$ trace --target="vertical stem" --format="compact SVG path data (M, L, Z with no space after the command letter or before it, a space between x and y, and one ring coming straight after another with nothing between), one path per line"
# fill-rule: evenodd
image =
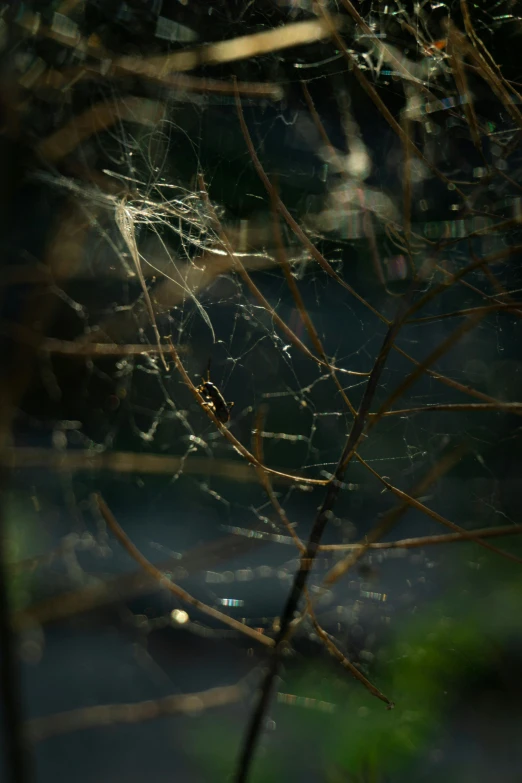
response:
M0 502L0 695L3 718L3 733L5 748L5 763L6 779L12 783L27 783L31 780L29 753L24 733L20 663L18 659L16 637L12 626L11 619L6 561L6 551L7 535L5 515L5 491L7 475L4 470L1 476L2 502Z

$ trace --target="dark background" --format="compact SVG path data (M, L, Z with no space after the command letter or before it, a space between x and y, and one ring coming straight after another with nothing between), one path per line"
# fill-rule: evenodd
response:
M29 379L16 401L9 445L20 457L4 479L4 511L10 593L15 618L31 617L19 635L24 720L99 704L136 702L236 683L244 678L250 697L235 706L129 726L101 727L40 741L32 751L30 781L229 780L266 652L182 605L164 590L115 586L95 608L65 614L59 597L135 571L137 566L106 530L90 499L99 491L130 538L151 561L163 564L191 594L271 634L298 562L253 471L237 475L229 465L246 466L196 403L171 362L167 372L156 357L65 357L35 348L25 331L67 341L80 339L121 311L122 343L155 343L151 324L140 324L131 305L142 298L140 282L120 273L123 246L109 208L94 214L88 172L110 171L134 181L144 200L185 199L197 190L196 173L203 171L211 199L230 232L247 223L263 236L256 250L272 250L270 202L252 165L233 101L210 94L190 101L137 77L82 80L61 97L48 88L19 89L20 77L38 61L61 70L76 65L74 49L51 37L22 33L20 14L37 10L53 26L58 3L11 8L2 66L3 98L2 177L2 366L11 389L30 362ZM335 663L306 622L299 630L277 686L253 780L367 781L519 780L520 565L470 543L370 553L318 603L318 619L343 651L397 704L389 712ZM257 152L292 214L303 223L337 272L380 313L391 319L411 279L394 273L404 262L378 214L373 219L382 274L378 275L366 237L351 235L341 210L332 231L316 222L343 180L326 162L299 83L303 77L333 146L346 152L340 96L347 100L372 164L365 190L402 212L402 146L341 59L316 66L333 55L329 41L195 72L208 78L282 84L283 101L244 100L244 115ZM250 449L257 411L265 409L263 448L266 465L323 479L332 473L352 423L331 380L283 336L230 269L197 295L216 337L189 296L157 314L161 335L171 334L195 383L211 364L211 378L234 405L230 430ZM464 444L464 456L421 500L433 510L467 528L520 522L520 417L499 411L432 412L384 418L364 444L363 456L393 484L408 492L447 451ZM294 268L303 299L330 357L347 370L370 371L385 334L385 325L307 258ZM520 400L519 316L494 311L438 361L436 370L504 402ZM499 156L495 145L514 132L505 110L478 75L468 76L481 126L491 128L479 157L462 110L429 114L435 133L417 122L415 141L452 180L471 181L477 168ZM310 9L265 1L258 3L162 4L161 15L193 30L193 43L219 41L310 17ZM109 51L146 57L190 45L155 37L159 3L95 3L70 12L83 36L96 35ZM54 165L40 159L37 143L96 103L130 95L164 101L168 111L160 127L121 122L91 137ZM357 462L352 464L323 543L358 542L396 502ZM50 457L86 449L98 454L125 452L184 456L187 460L175 474L126 473L57 467ZM420 235L437 238L457 225L454 193L428 172L412 188L412 225ZM476 29L509 80L520 78L517 54L519 22L497 21L517 10L506 1L489 11L474 10ZM507 220L519 211L519 155L516 149L506 162L510 180L497 175L486 189L473 188L475 212ZM173 259L194 260L200 250L167 221L155 222L147 215L135 228L141 254L159 264L164 242ZM454 271L480 256L520 243L520 230L515 227L448 245L439 257ZM293 299L278 267L269 264L251 275L272 306L310 348ZM305 541L325 490L296 484L274 483L289 518ZM478 306L489 282L479 270L466 278L476 289L455 284L415 315L424 317ZM397 342L421 361L461 323L448 319L407 325ZM390 4L360 3L359 12L410 58L421 60ZM475 401L425 375L395 404L398 408ZM411 509L385 540L445 532L432 520ZM392 350L374 403L375 411L412 368ZM405 104L400 81L381 72L373 82L396 118ZM35 272L53 264L53 253L68 255L67 240L76 256L74 275L34 281ZM518 254L490 268L514 299L520 286ZM457 3L425 11L431 39L439 40L448 7L455 25L463 27ZM337 559L331 553L319 556L310 582L315 586ZM342 380L355 405L361 400L365 379L347 375ZM364 49L347 19L346 40L362 68ZM491 541L514 555L521 550L514 536ZM456 91L446 76L432 86L441 97ZM191 622L181 627L169 614L186 608ZM302 252L295 238L283 230L289 254ZM156 186L161 178L179 188L173 195ZM205 217L202 198L189 203ZM223 598L243 603L223 609Z

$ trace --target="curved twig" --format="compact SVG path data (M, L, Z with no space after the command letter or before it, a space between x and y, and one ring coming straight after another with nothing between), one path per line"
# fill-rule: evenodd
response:
M132 558L142 567L145 572L155 579L170 592L184 602L192 606L199 611L250 637L266 646L271 647L275 645L274 640L227 615L211 607L192 596L169 579L146 558L130 540L116 520L106 503L99 494L95 494L94 498L106 523L120 543Z

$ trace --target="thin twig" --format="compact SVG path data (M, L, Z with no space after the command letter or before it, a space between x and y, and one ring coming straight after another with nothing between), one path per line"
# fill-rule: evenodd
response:
M163 75L159 73L148 73L144 75L147 80L168 87L169 92L204 94L231 95L234 91L234 84L228 80L220 80L183 74ZM71 67L60 70L55 68L44 71L31 85L31 89L42 88L64 92L79 81L99 79L104 79L103 66L90 63L75 67ZM239 82L239 91L246 97L264 98L276 101L281 100L284 94L282 87L276 83L262 82ZM114 76L126 76L125 72Z
M426 359L419 363L417 367L405 378L380 406L377 412L368 423L367 428L367 432L374 427L379 420L398 398L402 396L422 375L426 368L442 357L446 353L454 346L456 342L468 332L475 328L484 317L484 313L479 311L468 318L461 326L456 329L431 352Z
M373 542L368 544L364 543L320 545L320 551L347 551L363 549L379 550L421 548L427 546L449 543L474 541L476 538L499 537L522 534L522 525L511 524L502 526L473 529L460 532L402 539L388 542Z
M469 308L464 308L460 310L432 315L414 319L408 319L408 323L427 323L457 317L464 317L472 314L478 311L489 313L505 311L510 312L514 311L515 313L521 315L520 310L522 307L522 303L512 302L499 302L495 304ZM460 281L466 285L468 281ZM480 292L482 296L487 296L482 292ZM488 296L487 299L493 299Z
M426 167L437 177L447 184L451 184L454 188L456 193L465 201L465 194L433 164L427 159L413 142L404 132L400 124L395 118L375 89L358 66L354 57L348 50L344 41L331 22L332 18L327 10L325 1L321 0L316 6L325 22L330 23L331 35L336 45L343 54L351 69L361 86L368 95L391 128L414 155L423 162ZM361 18L349 0L340 0L359 25Z
M515 124L522 128L522 116L511 96L515 94L521 101L521 97L516 91L513 84L507 82L483 43L474 30L466 1L461 0L461 7L465 28L474 45L471 45L463 34L458 34L458 44L464 53L473 60L486 81L507 110ZM455 30L448 16L448 26L455 34Z
M272 469L260 464L256 457L218 420L211 408L205 401L183 366L173 342L169 338L169 344L174 362L185 383L190 390L201 407L218 429L231 444L249 463L256 467L264 470L273 475L305 484L325 486L329 481L329 479L324 480L318 479L311 479L293 474L286 473Z
M256 152L244 118L240 97L236 90L236 108L242 132L254 167L268 194L287 224L298 238L304 247L323 269L326 273L375 315L389 325L389 321L374 308L351 286L337 274L331 265L306 234L290 213L271 182L262 165Z
M66 619L105 606L130 600L139 596L156 592L161 586L157 579L145 572L140 566L139 570L129 572L91 583L58 595L42 599L14 613L13 624L16 631L23 630L36 624L42 625ZM225 538L205 543L188 550L179 559L171 557L156 565L157 570L170 572L180 570L180 579L214 568L219 564L244 555L263 546L265 542L262 538L239 539L237 535L230 535ZM28 562L23 561L12 565L14 571ZM29 567L34 567L34 559L29 559Z
M401 497L402 503L398 506L391 509L383 515L370 533L366 535L360 546L347 557L335 564L326 575L323 581L324 586L332 584L347 573L362 557L371 544L376 542L391 530L410 508L410 501L414 501L412 496L424 494L432 484L451 469L461 458L464 452L464 447L460 446L447 454L443 455L421 480L411 489L411 495L403 493ZM365 467L387 486L388 483L365 462ZM356 456L359 461L364 462L358 453Z
M343 667L347 670L358 680L362 683L371 694L387 704L390 709L395 705L365 677L360 671L339 649L328 634L324 630L318 622L307 590L305 587L305 594L307 605L307 610L317 634L321 639L330 653L340 662Z
M404 492L393 485L375 471L363 459L359 454L355 454L356 457L385 487L408 505L422 512L435 521L459 533L467 533L465 529L449 520L428 507L411 495L421 494L421 491L410 494ZM473 533L472 540L481 546L505 558L517 563L522 563L522 558L499 549L481 540Z
M414 413L425 413L435 411L461 412L466 411L501 411L518 414L522 414L522 403L518 402L505 402L500 401L493 403L436 403L402 409L397 409L385 411L381 414L382 417L397 416L408 416ZM369 420L372 416L378 414L369 414Z
M265 54L315 42L330 37L330 26L318 19L310 19L281 26L274 29L235 38L171 54L148 58L128 56L115 60L110 68L114 73L119 70L145 76L164 76L170 73L188 71L204 65L214 65L246 59ZM336 28L343 22L342 17L338 17L329 23Z
M156 125L165 114L165 106L161 103L138 97L130 96L119 101L107 102L101 102L90 107L83 113L73 118L64 126L50 136L42 140L37 147L37 153L49 162L56 163L68 155L80 144L96 133L106 129L123 119L148 125Z
M276 644L273 639L251 628L195 598L169 579L146 558L130 540L119 524L101 496L97 493L94 497L100 511L106 523L120 543L128 553L149 575L155 579L164 587L182 601L192 606L199 611L252 638L266 646L272 647Z
M483 528L462 528L462 532L413 537L385 542L371 542L363 541L356 543L334 544L320 544L318 552L347 552L362 549L376 550L422 548L426 546L458 542L470 542L477 538L501 537L522 534L522 525L513 524ZM273 540L288 546L293 543L290 538L282 541L281 536L275 537L271 534L255 531L256 540L269 541ZM248 530L234 529L234 535L251 537L254 531ZM23 560L19 567L23 567Z
M292 587L281 616L280 627L276 640L276 646L269 660L269 666L262 683L258 700L252 713L242 747L234 781L238 783L246 783L255 750L259 740L264 717L269 703L275 678L279 669L281 652L287 640L307 579L320 545L321 539L333 508L340 492L345 471L363 432L365 421L375 395L386 360L403 321L404 313L416 289L415 283L401 301L397 313L386 334L375 362L358 410L333 477L313 525L305 551L301 557L299 567L295 575Z
M250 466L237 460L225 459L211 459L158 454L140 454L136 452L119 452L72 449L63 451L37 447L11 447L0 451L0 465L18 469L44 468L50 470L71 472L89 472L106 471L123 474L134 473L138 474L175 475L182 469L185 474L205 474L219 476L231 481L242 482L253 482L258 481ZM305 478L264 467L278 483L298 482L305 483L309 480ZM328 483L328 479L310 480L323 486ZM257 467L257 463L250 463Z
M236 92L236 106L239 120L244 138L253 164L271 199L277 203L278 210L304 247L330 277L334 279L389 328L391 322L339 276L292 216L282 201L267 175L255 151L243 114L239 95ZM495 399L490 396L471 387L461 383L425 366L423 370L428 375L454 389L487 402L496 403ZM481 262L470 265L458 273L454 278L461 277L481 266L506 257L522 250L522 245L511 248L507 248L484 257ZM391 347L419 369L422 364L393 342ZM424 303L432 297L430 292L421 299ZM409 318L416 309L411 308L409 312L403 316ZM447 290L447 284L440 286L440 291Z
M276 249L276 257L283 271L284 276L295 303L301 319L311 340L327 368L343 400L354 417L356 415L356 411L352 403L348 397L337 376L335 370L336 369L329 361L319 335L307 310L300 292L290 267L284 248L279 221L279 217L277 209L277 201L273 199L272 204L274 237Z
M305 546L296 533L277 497L272 487L269 475L265 470L260 467L256 467L260 483L264 488L285 529L293 540L301 554L305 551ZM262 432L265 415L265 410L261 407L257 413L253 437L255 454L260 466L263 464L263 453L261 433Z
M449 275L447 280L433 287L412 305L407 315L408 321L412 315L438 296L448 290L449 286L462 279L472 272L481 268L485 268L488 264L498 262L518 253L522 253L522 244L505 248L487 255L482 258L477 258L469 264L455 272Z
M225 706L242 700L245 695L244 689L237 685L212 688L208 690L194 693L173 695L158 699L132 703L100 705L76 709L33 719L25 724L26 733L31 742L39 742L53 737L94 728L141 723L180 713L187 715L198 715L207 709Z
M170 347L166 345L153 345L144 343L134 344L127 344L83 342L44 337L30 329L24 328L16 323L0 323L1 332L7 334L17 340L36 347L40 352L64 356L75 357L137 356L161 353L170 353Z
M306 600L307 611L317 632L329 651L342 665L346 669L368 689L370 693L383 701L391 707L393 706L392 702L371 683L342 653L318 623L306 586L304 592ZM287 531L296 544L301 555L304 554L305 547L295 532L285 512L272 489L269 477L264 471L260 470L259 477L272 504L277 512ZM256 449L256 455L261 463L263 457L260 433L263 425L264 411L260 409L256 421L255 439Z
M421 377L427 367L440 358L454 345L457 340L477 325L484 316L483 312L478 312L471 317L437 346L423 362L418 363L416 369L410 373L387 399L381 405L378 411L369 418L366 424L365 432L366 436L384 415L391 405ZM407 296L401 301L402 313L397 316L395 330L390 329L386 338L393 341L398 330L405 320L405 311L409 312L412 308L408 305ZM354 443L352 450L345 455L346 466L355 452L356 443ZM381 351L381 362L386 358Z
M479 127L473 103L472 95L469 89L460 43L462 36L452 24L447 24L447 49L451 62L451 69L461 101L466 119L470 130L472 140L484 163L487 168L487 163L484 157Z
M295 333L278 314L263 295L250 276L240 258L234 251L227 234L221 224L208 195L203 176L199 175L198 180L220 240L230 259L233 267L240 275L247 287L256 298L264 309L269 313L272 320L296 347L315 362L320 364L332 371L333 369L319 343L315 341L316 348L319 348L320 359L311 352ZM333 368L349 374L359 376L367 376L369 372L359 372L337 368ZM278 236L276 238L276 252L279 252ZM278 259L280 263L280 254Z

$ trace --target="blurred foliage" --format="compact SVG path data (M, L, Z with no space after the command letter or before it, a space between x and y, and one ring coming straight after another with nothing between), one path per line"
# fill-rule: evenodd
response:
M13 611L20 610L32 602L33 570L30 566L25 568L13 567L17 564L35 557L48 548L48 536L44 527L39 523L36 496L27 495L23 497L15 491L6 492L4 504L6 549L7 564L10 568L10 587L11 603Z
M331 713L296 705L291 709L286 705L273 706L268 722L273 730L266 732L261 752L252 777L254 783L296 779L297 768L288 763L298 750L277 743L278 724L292 723L292 734L300 749L312 749L321 776L315 779L336 783L343 781L363 781L370 783L386 780L410 779L407 772L414 763L427 757L437 734L448 721L464 688L493 666L500 645L508 646L516 635L520 636L519 609L522 599L522 585L517 564L504 561L494 554L485 553L477 560L473 547L467 551L473 560L466 560L463 545L459 555L461 567L467 562L472 567L461 571L461 579L439 600L390 626L390 636L379 652L375 665L368 674L378 688L395 702L395 709L389 710L340 669L326 661L289 665L279 689L313 705L323 701L336 707ZM192 748L208 778L216 781L227 780L232 768L241 733L235 720L203 716ZM494 582L497 587L488 596L485 585Z

